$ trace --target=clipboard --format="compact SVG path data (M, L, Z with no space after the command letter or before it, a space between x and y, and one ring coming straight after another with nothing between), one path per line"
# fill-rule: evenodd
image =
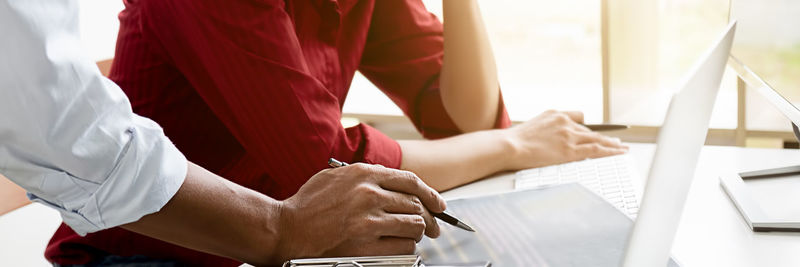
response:
M489 262L463 264L429 265L422 264L422 258L418 255L398 255L394 256L383 256L361 257L348 257L326 258L320 258L298 259L288 261L283 264L283 267L491 267L491 263Z
M368 266L395 267L419 267L422 259L416 255L399 255L397 256L386 256L364 257L349 257L327 258L320 258L298 259L288 261L283 264L283 267L321 267L325 266L340 267L364 267Z

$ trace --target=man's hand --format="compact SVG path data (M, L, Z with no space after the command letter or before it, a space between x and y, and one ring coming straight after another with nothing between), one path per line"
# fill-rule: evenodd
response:
M504 130L514 152L505 169L514 170L537 167L591 158L595 158L625 153L629 149L616 138L612 138L592 131L580 124L583 120L583 114L579 112L561 112L547 111L524 123L508 129Z
M318 173L302 186L298 193L283 202L281 216L279 257L283 260L289 257L303 257L408 254L413 253L416 244L424 234L436 238L439 234L438 224L428 211L443 212L446 204L437 192L425 184L414 173L385 168L378 165L353 164L345 167L324 170Z

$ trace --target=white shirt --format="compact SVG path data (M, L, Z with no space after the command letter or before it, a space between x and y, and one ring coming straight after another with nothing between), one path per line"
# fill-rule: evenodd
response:
M29 198L58 210L66 223L80 235L136 221L143 216L160 210L175 194L183 182L187 169L186 159L164 135L162 130L156 123L133 113L128 99L117 85L102 76L97 67L82 51L78 31L78 6L75 0L0 0L0 173L27 190Z

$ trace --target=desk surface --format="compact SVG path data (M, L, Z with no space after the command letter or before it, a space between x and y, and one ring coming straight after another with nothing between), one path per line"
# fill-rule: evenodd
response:
M703 148L695 177L673 248L673 254L685 267L702 266L800 266L800 233L753 233L744 222L719 185L718 175L725 172L735 172L800 164L800 150L757 149L709 146ZM56 211L34 204L0 217L0 266L47 266L42 256L42 249L60 220ZM513 190L513 174L503 174L451 190L442 194L447 198L453 198ZM655 147L651 144L630 144L639 179L646 176ZM800 183L795 182L784 187L773 188L765 192L786 196L793 192L800 192ZM796 205L793 211L800 211L800 201L795 201ZM31 246L19 245L23 240Z
M794 165L800 164L800 150L760 149L732 147L707 146L702 149L695 176L672 250L674 256L684 266L800 266L800 233L755 233L751 231L720 186L718 178L720 174ZM513 173L505 173L445 192L443 196L449 199L508 191L513 189ZM784 209L776 209L783 213L790 212L800 219L800 198L792 195L800 196L800 179L769 180L769 186L747 183L751 188L758 189L758 193L763 196L794 197L796 206L782 205ZM630 144L631 148L630 152L636 162L637 178L646 179L656 145L650 144ZM767 199L760 203L775 204L776 201Z

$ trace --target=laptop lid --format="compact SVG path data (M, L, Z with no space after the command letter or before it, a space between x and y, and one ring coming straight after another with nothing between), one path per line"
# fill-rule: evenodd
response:
M705 141L711 114L730 50L737 23L732 22L723 34L694 66L685 78L682 88L672 97L666 117L659 133L656 151L648 177L640 209L626 248L623 266L629 267L652 266L666 266L685 202L692 180L700 151Z

